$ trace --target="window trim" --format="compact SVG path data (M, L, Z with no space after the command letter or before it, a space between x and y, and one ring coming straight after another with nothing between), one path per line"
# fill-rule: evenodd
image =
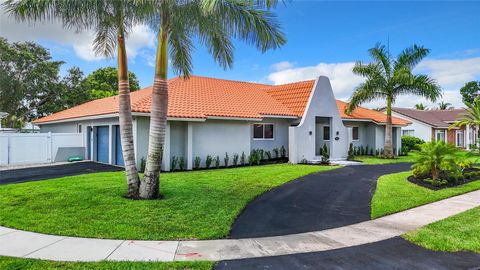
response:
M323 135L322 137L323 141L329 142L331 138L330 129L330 125L322 125L322 135ZM327 127L329 128L329 138L327 141L325 138L325 132L324 128Z
M352 140L353 142L357 142L360 141L360 137L359 126L350 126L352 129ZM358 138L356 139L354 139L353 134L353 128L357 128L358 130L357 134Z
M261 141L266 140L271 141L275 140L276 132L275 124L273 123L253 123L252 126L252 139L258 141L256 140ZM263 132L263 138L255 138L254 135L254 131L255 125L262 125ZM272 128L273 134L272 138L265 138L265 125L272 125Z
M455 133L455 146L458 147L463 147L461 148L465 147L465 134L463 130L456 130ZM461 145L458 145L458 135L461 134L462 134L462 141Z
M435 129L435 141L440 141L437 139L437 135L441 133L443 133L444 137L444 140L442 141L447 142L447 133L445 129Z
M402 130L402 136L415 136L415 130L413 129L406 129ZM410 133L408 132L412 132L412 135L406 134L403 133Z

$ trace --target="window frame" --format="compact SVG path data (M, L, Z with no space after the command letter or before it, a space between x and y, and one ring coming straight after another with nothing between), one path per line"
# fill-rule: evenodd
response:
M455 143L456 147L460 147L464 148L465 146L465 134L463 130L456 130L455 133ZM462 141L460 146L458 143L458 139L460 133L462 136Z
M352 140L353 142L357 142L360 141L360 137L359 126L350 126L352 129ZM354 139L354 134L353 129L356 128L357 128L357 139Z
M269 141L275 140L276 131L275 128L275 124L273 123L255 123L253 124L252 125L252 139L255 140L271 140ZM262 134L263 134L262 138L255 138L254 129L255 129L255 125L262 125ZM265 126L267 125L271 125L272 127L272 138L265 138Z
M323 125L322 128L322 134L323 132L322 136L323 135L322 137L323 141L327 141L327 142L331 140L331 133L330 135L331 131L330 133L331 129L330 131L330 125ZM328 135L329 133L329 138L327 139L325 139L325 129L327 126L329 130Z
M439 140L438 139L438 134L441 134L442 133L444 138L443 139L444 143L445 142L447 141L447 137L446 130L442 129L436 129L435 132L435 141L441 141Z
M402 130L402 136L415 136L415 130L413 129L404 129L406 130ZM411 131L411 135L407 133L410 133ZM406 133L408 134L405 134Z

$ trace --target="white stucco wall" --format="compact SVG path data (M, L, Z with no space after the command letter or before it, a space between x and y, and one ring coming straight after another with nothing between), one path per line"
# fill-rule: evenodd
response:
M290 141L289 146L289 158L291 163L299 163L302 159L311 160L316 159L316 117L330 117L331 139L329 143L330 147L330 160L341 159L346 159L348 150L348 137L347 130L340 117L333 92L328 78L324 76L320 76L316 81L305 112L303 118L298 126L289 128Z
M420 121L413 119L397 113L396 112L392 112L392 116L407 120L411 122L411 124L407 126L401 128L401 130L414 130L414 136L419 138L427 142L430 142L432 138L432 127L429 125Z

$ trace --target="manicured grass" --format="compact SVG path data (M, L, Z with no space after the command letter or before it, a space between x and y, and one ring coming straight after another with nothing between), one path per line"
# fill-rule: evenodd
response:
M126 182L123 172L102 173L68 177L52 180L0 186L0 225L15 228L51 234L101 238L161 240L184 239L209 239L222 238L228 235L232 223L241 210L255 197L281 184L311 173L334 169L334 166L321 166L279 164L241 168L171 173L161 174L161 190L165 198L161 200L136 201L123 198L126 192Z
M408 171L404 172L381 176L378 180L376 190L372 200L371 209L371 217L375 218L404 210L457 195L471 191L480 189L480 181L475 181L459 186L435 191L410 183L406 178L413 173Z
M478 207L459 214L431 224L402 236L406 239L416 244L432 250L455 252L456 251L471 251L480 253L480 224L479 220L480 214L480 207Z
M0 257L0 269L5 270L52 270L56 269L79 270L108 270L112 269L121 270L180 270L210 270L214 263L212 262L136 262L109 262L105 261L99 262L59 262L42 260L18 258L6 257Z
M415 161L413 155L410 154L406 156L399 156L393 159L385 159L380 157L374 156L356 156L355 159L361 161L365 164L387 164L396 163L411 162Z

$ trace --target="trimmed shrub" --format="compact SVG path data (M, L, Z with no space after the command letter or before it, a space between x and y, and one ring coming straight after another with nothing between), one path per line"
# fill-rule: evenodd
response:
M279 149L278 148L274 148L273 151L274 156L277 160L279 157Z
M185 170L185 160L183 156L179 158L179 168L181 171Z
M229 166L229 156L227 152L225 153L224 162L224 166L227 167Z
M220 168L220 159L218 155L217 155L215 159L215 166L217 169Z
M350 143L348 153L347 159L350 160L354 160L355 158L355 153L353 143Z
M243 151L240 157L240 163L243 167L246 163L246 156L244 152Z
M207 170L209 168L210 168L211 165L213 160L212 157L213 156L207 155L206 158L205 162Z
M171 171L175 171L177 167L178 162L178 158L176 156L172 156L171 163Z
M201 162L201 158L198 156L196 156L194 160L194 169L199 169Z
M401 138L401 142L402 148L404 153L407 154L411 151L413 150L420 151L421 149L421 147L420 146L426 142L421 139L413 136L402 136Z
M239 156L238 154L234 154L233 156L233 160L232 160L234 168L235 167L239 166L238 165Z
M143 157L142 156L140 163L140 170L139 172L143 173L145 170L146 163L146 159Z
M282 145L280 149L281 158L284 158L282 159L286 158L286 150L284 146Z
M326 144L324 144L322 151L322 163L329 163L329 150Z
M272 159L272 155L270 151L265 151L265 155L267 160L271 160Z

